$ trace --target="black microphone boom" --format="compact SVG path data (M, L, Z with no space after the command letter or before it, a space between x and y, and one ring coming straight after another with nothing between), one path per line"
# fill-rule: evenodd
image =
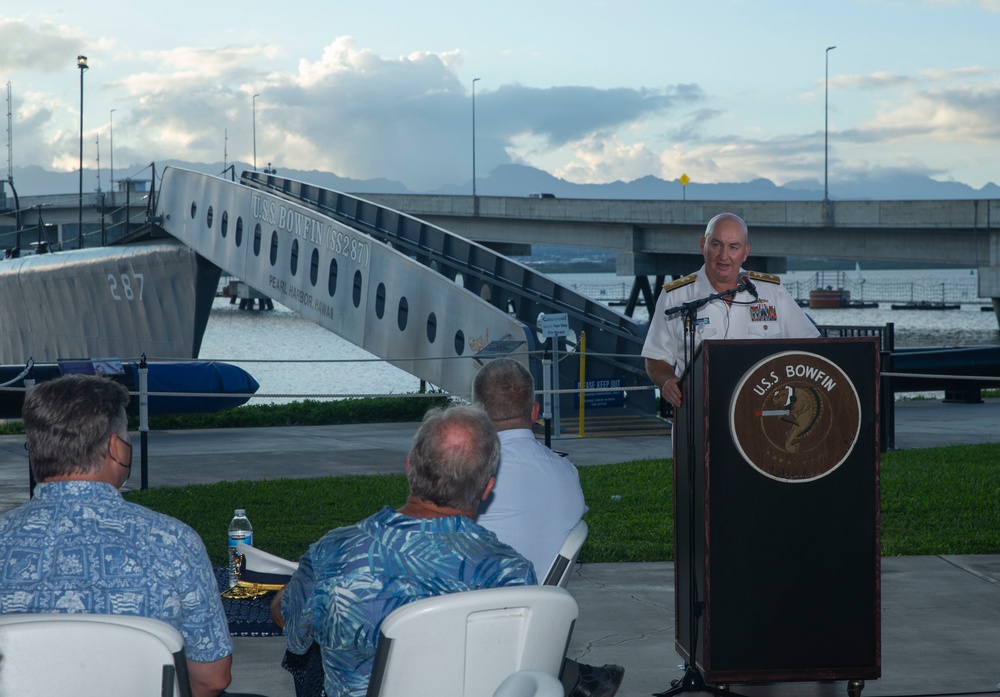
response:
M744 291L750 293L755 299L759 298L755 285L747 274L742 274L739 278L739 283L737 287L737 291Z

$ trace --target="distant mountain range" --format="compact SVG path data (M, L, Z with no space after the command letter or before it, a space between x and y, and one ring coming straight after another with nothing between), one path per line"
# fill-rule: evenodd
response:
M822 183L817 180L805 180L779 185L762 178L740 183L701 184L692 181L685 188L678 180L670 181L648 176L628 182L618 181L602 184L576 184L553 176L545 171L522 165L501 165L476 182L477 195L522 197L534 193L549 193L561 198L656 200L723 200L746 201L787 200L821 200L823 192ZM925 176L889 171L883 173L831 184L829 188L831 200L901 200L1000 199L1000 186L990 183L978 189L959 182L940 182ZM359 180L341 177L333 173L278 168L279 175L347 193L401 193L459 195L471 195L471 182L429 191L412 191L399 182L387 179ZM66 173L52 172L37 166L14 167L13 178L19 196L72 193L78 190L80 174L76 171ZM157 173L168 165L211 174L220 174L224 168L222 163L207 164L178 161L156 162ZM116 170L116 178L150 179L151 171L149 165L134 165ZM84 190L89 193L97 189L97 171L84 169ZM102 189L109 190L109 171L102 173ZM237 173L250 169L249 165L232 163Z

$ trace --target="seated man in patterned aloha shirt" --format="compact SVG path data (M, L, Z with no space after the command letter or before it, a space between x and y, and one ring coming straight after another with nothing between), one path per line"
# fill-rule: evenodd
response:
M30 465L38 483L32 500L0 517L0 613L83 613L140 615L164 620L183 635L193 696L218 696L231 682L232 643L213 571L201 538L185 523L124 500L118 490L129 477L132 447L127 430L128 389L105 377L74 375L40 383L25 398L23 414Z
M369 680L381 621L396 608L416 599L447 593L499 586L533 584L537 581L531 563L475 522L478 506L488 496L494 484L500 449L499 437L487 415L479 407L457 406L429 411L415 437L406 461L410 495L399 511L387 507L355 525L334 529L312 545L300 560L298 570L272 604L272 616L285 627L288 651L305 655L314 642L319 643L325 677L325 692L331 697L364 697Z

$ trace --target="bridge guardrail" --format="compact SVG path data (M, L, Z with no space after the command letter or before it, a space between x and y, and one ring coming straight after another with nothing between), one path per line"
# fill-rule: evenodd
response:
M871 302L932 302L978 304L988 305L991 299L979 297L977 281L924 284L913 282L872 282L848 280L836 286L850 292L852 301ZM621 305L627 301L632 287L632 278L620 282L596 283L573 283L568 285L581 294L612 305ZM810 290L825 288L822 277L817 274L811 280L782 283L795 300L808 300Z

